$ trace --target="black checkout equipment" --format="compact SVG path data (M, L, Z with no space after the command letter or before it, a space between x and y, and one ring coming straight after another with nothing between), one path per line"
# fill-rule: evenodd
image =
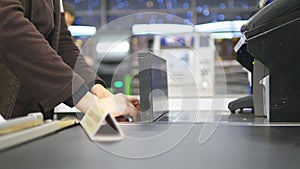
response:
M249 108L253 108L256 116L267 116L270 122L300 122L299 106L300 100L300 66L300 50L299 46L300 42L300 13L300 0L292 0L286 1L282 0L278 0L271 3L259 11L249 19L248 23L242 27L243 36L235 47L237 54L237 61L252 73L252 95L239 99L229 104L229 109L233 112L238 109Z

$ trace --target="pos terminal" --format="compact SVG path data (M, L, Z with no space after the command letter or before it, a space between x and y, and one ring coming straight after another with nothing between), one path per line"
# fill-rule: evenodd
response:
M260 10L252 17L251 17L246 25L242 27L243 37L239 45L236 50L238 54L237 60L244 66L254 64L250 67L252 68L253 100L254 113L259 116L263 115L268 117L269 121L274 122L300 122L300 116L299 110L300 100L300 45L300 20L300 0L276 0L271 3ZM243 108L240 106L235 104L230 102L231 109L233 104L236 109L236 107ZM245 57L244 59L240 59L239 57Z

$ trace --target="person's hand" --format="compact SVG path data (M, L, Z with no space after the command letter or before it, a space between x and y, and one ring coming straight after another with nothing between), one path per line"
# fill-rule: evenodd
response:
M95 84L91 89L91 93L95 95L100 99L108 97L111 97L113 94L108 90L100 84Z
M133 118L133 120L136 120L137 114L138 109L139 111L139 100L136 98L131 96L127 96L123 94L116 94L109 97L107 97L99 100L98 104L115 117L129 116Z
M139 111L140 111L140 103L139 99L133 96L127 96L132 105Z
M95 84L91 89L91 93L95 95L100 99L102 99L113 96L113 94L108 90L101 85L99 84ZM140 104L138 99L132 96L125 96L127 97L129 102L139 111L140 109ZM114 116L117 117L119 116ZM114 115L116 115L115 113Z
M137 114L138 109L139 111L139 100L136 98L131 96L127 96L122 94L111 95L110 97L105 97L107 98L100 99L96 96L88 92L77 104L75 107L79 109L81 111L85 113L93 106L98 105L96 106L100 106L110 113L115 117L130 116L135 120L136 120Z

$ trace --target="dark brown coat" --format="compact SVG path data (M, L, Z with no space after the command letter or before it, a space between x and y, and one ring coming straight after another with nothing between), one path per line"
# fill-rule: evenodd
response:
M96 79L101 80L87 64L72 40L69 32L65 23L63 15L60 11L60 0L43 0L5 0L0 2L0 14L1 18L0 27L0 113L6 118L10 118L25 115L30 112L41 111L41 106L46 112L54 108L54 107L68 98L83 85L92 83Z

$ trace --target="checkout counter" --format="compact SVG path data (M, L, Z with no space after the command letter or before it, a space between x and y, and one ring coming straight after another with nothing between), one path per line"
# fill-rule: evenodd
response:
M0 152L0 160L1 168L10 169L22 168L23 169L33 169L37 168L50 169L78 169L87 168L91 169L108 168L128 168L132 169L145 168L145 169L156 168L203 168L217 169L222 168L236 168L251 169L255 168L272 169L280 169L285 168L294 169L299 168L300 144L300 124L292 123L269 123L264 121L264 118L255 118L250 115L239 115L226 113L226 111L222 111L222 117L221 121L204 122L205 119L198 118L195 122L188 118L189 114L195 113L195 111L180 112L181 115L175 120L170 113L168 118L162 118L165 120L144 124L137 124L121 123L120 126L126 136L124 140L115 142L94 142L89 139L81 126L77 125L32 141ZM201 141L201 137L207 137L207 139ZM201 115L202 114L208 111L200 111Z

